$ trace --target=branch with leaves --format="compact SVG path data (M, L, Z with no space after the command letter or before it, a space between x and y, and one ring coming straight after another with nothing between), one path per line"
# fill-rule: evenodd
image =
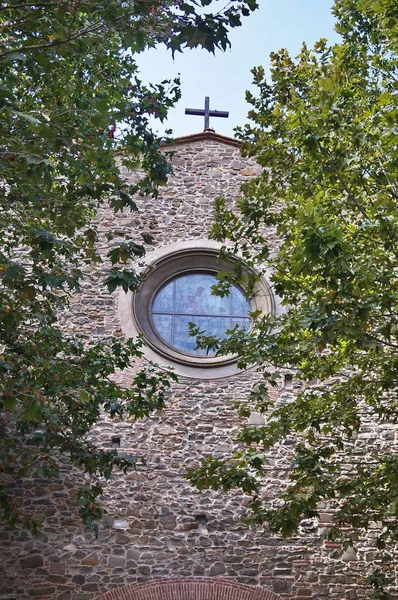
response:
M194 484L227 490L239 486L252 496L252 520L257 524L268 523L270 530L292 536L297 531L303 518L315 518L321 505L338 506L329 536L355 546L365 530L371 529L375 539L375 551L396 557L398 537L398 446L384 429L398 424L398 284L397 147L398 1L364 2L337 0L333 9L341 42L331 47L322 39L310 50L305 44L295 61L284 50L271 55L271 75L268 79L262 66L252 70L259 95L248 93L251 123L239 130L245 154L256 159L264 169L261 175L246 184L235 212L221 199L217 200L213 238L228 242L225 251L252 268L271 271L271 286L287 309L284 315L254 315L251 331L237 331L222 342L204 337L199 342L223 354L238 353L240 367L256 366L260 378L248 399L239 406L240 414L247 417L253 409L266 415L266 424L260 427L244 426L238 438L247 449L222 461L209 459L190 477ZM269 453L283 445L289 439L290 473L278 506L262 496L261 490ZM269 387L277 384L281 369L295 373L295 392L275 403L270 397ZM374 598L386 598L383 581L394 588L394 573L381 574L372 580ZM277 251L269 244L269 231L280 239ZM366 432L369 427L375 430L371 446Z
M104 481L109 478L114 468L133 468L141 456L120 456L116 451L97 447L89 433L101 416L139 418L163 407L172 376L150 367L136 374L129 389L122 388L112 376L115 370L122 370L141 357L141 343L104 337L96 343L86 337L66 335L58 321L74 293L78 292L91 264L109 260L110 268L97 284L112 290L136 290L140 282L130 263L144 254L144 244L151 241L145 234L137 239L124 239L116 246L113 241L108 256L100 256L94 216L105 203L115 211L136 211L135 195L156 197L158 186L166 182L170 169L165 153L160 151L162 142L149 126L150 116L165 121L168 110L180 97L179 80L144 85L137 75L136 54L161 43L172 52L199 46L211 51L229 46L228 30L241 24L241 18L256 8L254 0L234 1L217 13L197 11L197 2L147 1L94 1L25 2L9 0L0 3L0 148L1 164L0 187L0 511L11 527L22 525L35 531L39 526L15 492L14 480L23 477L52 477L58 474L57 458L62 455L90 479L78 496L84 524L96 531L101 513L99 502ZM126 183L120 167L144 172L136 185ZM213 2L205 0L199 3L209 11Z

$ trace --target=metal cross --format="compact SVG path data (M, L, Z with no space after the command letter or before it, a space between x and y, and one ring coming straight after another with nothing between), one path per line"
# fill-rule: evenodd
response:
M190 115L204 116L204 128L205 130L210 128L209 123L209 117L219 117L228 118L230 112L224 111L210 110L209 105L210 107L210 101L209 97L205 97L205 110L199 109L188 109L190 108L185 109L185 114Z

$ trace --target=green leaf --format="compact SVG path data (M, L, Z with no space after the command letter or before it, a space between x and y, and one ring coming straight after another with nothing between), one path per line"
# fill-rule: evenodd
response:
M4 410L9 411L14 411L16 407L17 403L17 400L15 396L9 395L4 395L1 400ZM5 366L8 367L8 366L9 365Z
M40 422L42 417L42 410L40 406L37 402L33 401L30 401L26 406L23 411L24 418L28 423L31 422Z
M80 402L85 403L89 402L90 400L90 395L86 390L82 389L81 391L80 389Z
M36 117L30 114L18 111L15 111L15 113L18 117L23 119L35 125L41 125L41 121Z

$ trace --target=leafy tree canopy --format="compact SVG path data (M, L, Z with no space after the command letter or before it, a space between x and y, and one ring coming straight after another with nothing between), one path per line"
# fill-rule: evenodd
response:
M212 52L228 47L228 29L241 25L241 18L256 8L255 0L234 0L222 8L216 0L174 2L170 0L53 0L33 1L9 0L0 2L0 159L0 279L0 505L4 518L13 526L21 523L34 530L38 525L12 495L15 477L55 475L58 469L54 449L69 456L71 463L92 476L89 486L80 490L80 507L85 524L94 528L101 513L96 501L101 492L100 478L108 478L114 466L127 470L138 458L100 449L86 437L102 411L111 415L140 417L162 406L169 381L151 368L138 374L129 390L121 389L110 377L116 368L123 369L141 352L139 343L116 340L98 344L64 335L57 324L57 313L67 305L71 293L79 289L85 266L98 258L95 248L97 233L90 221L101 203L109 201L115 210L136 210L133 194L156 195L156 186L165 183L170 168L164 155L159 152L160 141L148 127L151 114L163 121L180 94L177 81L144 86L137 75L136 54L160 43L173 52L200 46ZM113 266L107 280L108 288L136 289L139 280L127 265L131 258L144 253L143 240L127 239L108 253ZM122 164L130 169L143 168L144 176L136 186L128 186L119 172Z
M293 535L302 519L316 517L323 502L331 500L338 507L329 537L354 544L360 531L378 523L377 548L395 547L398 540L398 455L386 431L373 447L371 461L363 461L364 441L360 441L364 425L374 424L381 433L384 425L398 423L398 135L398 0L336 0L333 10L342 42L330 47L323 38L311 50L304 45L295 60L284 50L271 55L271 76L267 78L262 66L252 70L259 95L248 94L251 123L239 131L246 156L254 157L263 168L262 174L245 185L237 211L230 210L222 199L217 201L217 216L212 235L220 241L227 240L250 267L270 269L272 286L286 308L284 315L255 315L251 331L237 333L218 345L220 353L238 352L241 367L256 365L261 376L247 403L240 406L242 416L254 410L267 414L265 426L244 426L238 437L248 448L230 460L208 460L192 478L197 484L226 489L238 486L253 496L253 521L258 524L268 523L272 531ZM293 440L290 480L278 507L261 498L261 483L270 449ZM268 394L269 384L274 385L281 369L290 369L299 388L293 399L273 403ZM277 253L269 243L269 232L275 229L280 239ZM204 338L202 344L217 342Z

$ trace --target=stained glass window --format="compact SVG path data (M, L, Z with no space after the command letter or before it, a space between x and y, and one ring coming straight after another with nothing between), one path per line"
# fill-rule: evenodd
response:
M192 355L206 354L206 350L195 350L195 338L189 335L189 323L192 322L207 334L222 339L226 337L226 331L234 328L236 324L243 328L249 328L249 316L250 306L241 290L235 286L231 287L229 295L222 297L212 294L212 288L217 282L216 277L209 273L201 273L197 272L175 277L162 286L155 296L152 307L152 319L158 333L164 341L174 348Z

